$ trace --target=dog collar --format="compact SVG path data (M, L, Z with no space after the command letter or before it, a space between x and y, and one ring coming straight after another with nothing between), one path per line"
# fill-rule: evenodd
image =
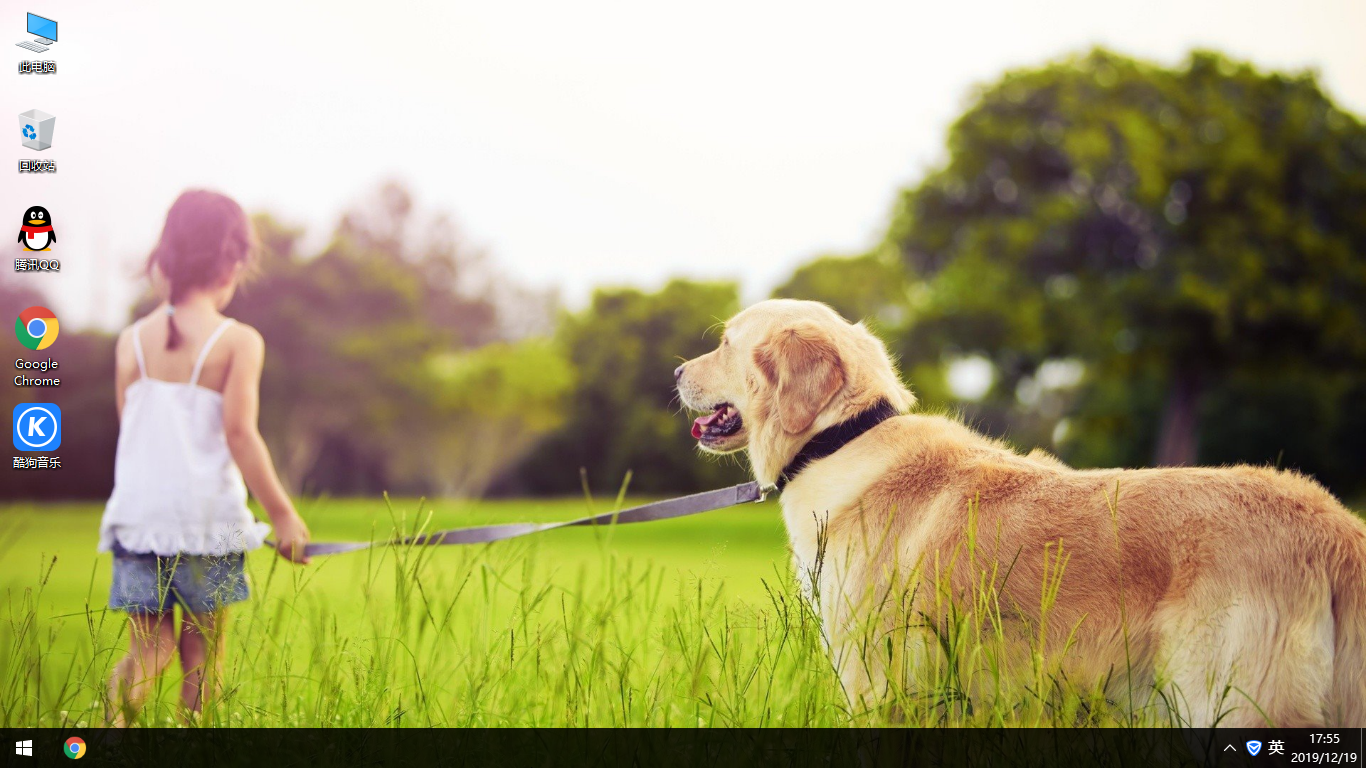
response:
M897 415L897 411L887 399L880 399L877 403L852 418L821 431L811 438L780 473L773 490L780 491L812 462L829 456L882 422Z

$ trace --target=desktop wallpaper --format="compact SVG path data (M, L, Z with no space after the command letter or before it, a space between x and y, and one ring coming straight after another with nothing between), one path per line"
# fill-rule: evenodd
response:
M936 636L942 655L887 702L850 698L778 499L652 524L565 530L469 546L381 546L295 564L255 547L241 564L251 595L219 615L207 666L220 671L196 709L183 703L190 673L176 663L138 683L140 706L119 708L118 668L130 643L129 613L109 606L115 557L98 547L121 439L116 339L138 317L163 318L163 288L144 268L182 191L210 189L240 203L258 245L257 261L221 310L264 340L257 425L279 484L316 542L369 541L486 524L561 521L754 480L747 454L704 454L688 433L698 415L675 368L716 350L733 315L771 297L820 301L880 339L922 412L956 421L1025 455L1036 450L1074 469L1249 465L1304 474L1359 520L1366 499L1366 6L1351 0L1111 3L571 3L198 3L35 0L0 10L0 31L26 43L26 13L56 21L59 38L40 52L12 44L7 86L10 180L0 187L0 222L11 227L0 268L0 315L17 319L1 410L15 413L15 449L0 478L0 727L14 728L193 727L1178 727L1207 722L1169 701L1136 706L1105 683L1072 685L1068 648L1035 643L1047 620L1032 613L1016 642L997 630L1014 608L983 596ZM59 447L26 450L20 412L38 403L58 407ZM249 509L259 522L276 522L253 486ZM1218 711L1249 713L1255 705L1232 694ZM1084 580L1085 548L1069 561Z

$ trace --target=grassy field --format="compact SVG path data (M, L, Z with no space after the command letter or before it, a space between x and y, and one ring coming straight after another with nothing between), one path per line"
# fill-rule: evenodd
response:
M1036 650L1012 669L999 623L1000 607L988 593L952 610L953 624L933 639L944 657L896 695L895 715L850 711L810 608L796 593L778 509L770 502L671 521L615 528L569 529L491 545L384 549L319 558L307 567L292 566L265 549L248 556L252 598L230 610L225 689L197 721L201 724L274 727L319 726L840 726L887 723L928 726L1172 725L1171 716L1154 706L1129 714L1115 706L1116 695L1068 688L1057 661ZM0 727L97 726L103 722L105 681L128 643L124 613L106 610L111 556L96 554L98 505L0 505ZM386 538L394 533L515 520L561 520L604 509L581 500L474 503L322 499L301 507L318 540ZM179 725L179 672L171 672L140 716L140 725Z
M517 541L471 547L399 548L318 558L308 567L294 567L263 549L248 557L253 598L231 610L225 694L204 716L205 723L266 726L755 725L835 725L848 721L813 619L791 597L784 537L776 507L770 503L635 527L557 531ZM10 505L0 513L0 727L100 724L103 690L112 665L127 647L124 614L106 610L111 556L96 554L98 505ZM435 503L420 510L416 501L348 500L326 500L301 507L318 540L383 538L398 529L455 527L496 521L566 519L589 511L586 501ZM167 674L142 723L169 726L178 722L178 674Z

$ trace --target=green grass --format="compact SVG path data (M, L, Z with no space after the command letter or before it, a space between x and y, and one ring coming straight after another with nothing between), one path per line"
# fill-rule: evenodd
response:
M779 510L772 501L671 521L615 528L568 529L490 545L394 548L317 558L311 566L296 567L261 549L247 557L253 597L230 609L224 692L204 709L201 724L272 727L323 726L762 726L837 727L890 723L924 726L1163 726L1180 720L1156 703L1133 708L1133 691L1073 688L1062 671L1066 649L1021 648L1020 638L1043 637L1043 626L1010 626L994 589L1004 564L975 563L971 536L962 556L983 574L980 591L957 602L937 587L911 584L893 602L910 605L913 590L929 588L940 622L932 626L915 616L899 617L892 635L872 625L865 653L885 654L890 667L918 658L891 689L889 707L851 712L812 610L796 591ZM0 506L0 727L93 727L103 723L105 681L128 645L125 614L106 609L111 557L95 553L100 508L90 504ZM324 500L302 505L317 540L388 538L391 534L514 520L563 520L591 511L583 500L420 504L414 500ZM173 666L135 722L146 726L180 724L178 666ZM1066 578L1066 553L1053 550L1047 588Z
M205 723L264 726L761 725L836 725L845 721L838 685L824 654L813 618L790 599L784 534L776 507L768 503L635 527L565 530L487 546L383 549L321 558L296 568L263 549L247 557L252 599L231 609L224 695L205 711ZM26 505L0 508L0 727L94 725L102 723L103 691L112 666L127 648L125 614L106 610L111 556L96 554L98 505ZM497 521L566 519L586 513L585 501L434 503L420 521L416 500L395 500L392 513L378 500L327 500L302 506L318 540L382 537L422 522L429 529ZM140 718L143 725L178 723L178 672L168 672Z

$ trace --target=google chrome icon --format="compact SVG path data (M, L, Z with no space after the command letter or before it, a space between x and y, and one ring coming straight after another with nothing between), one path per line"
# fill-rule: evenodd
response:
M53 312L45 307L33 306L22 311L16 321L15 330L17 338L24 347L33 350L42 350L51 346L57 338L59 328L58 321Z
M78 759L83 757L86 753L87 749L86 744L82 738L74 736L65 741L64 754L71 759Z

